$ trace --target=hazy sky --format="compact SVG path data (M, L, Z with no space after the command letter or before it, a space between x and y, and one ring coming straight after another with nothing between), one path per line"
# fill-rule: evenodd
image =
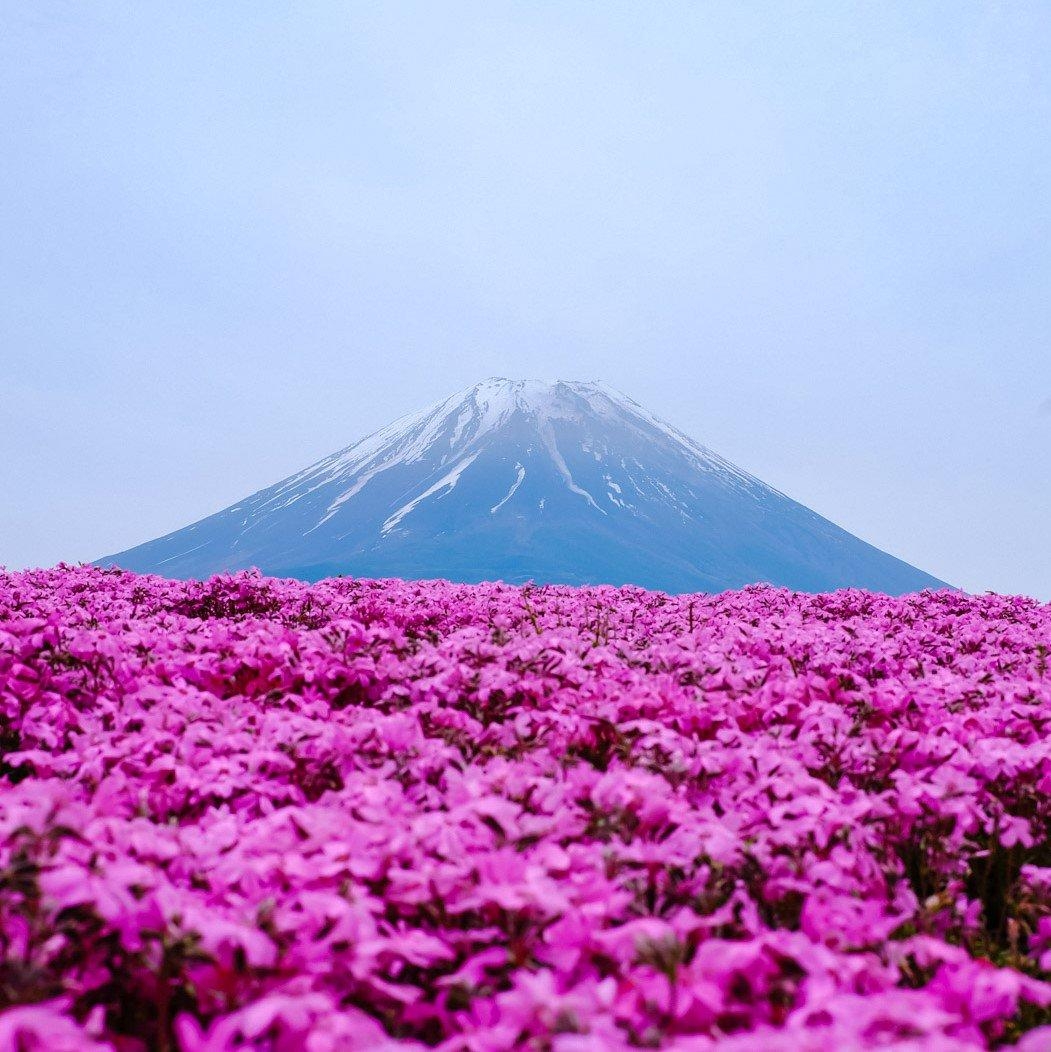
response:
M398 416L489 375L606 380L757 475L874 544L962 587L1051 595L1051 3L975 3L494 3L193 2L0 2L0 562L12 566L95 558L189 523L299 468Z

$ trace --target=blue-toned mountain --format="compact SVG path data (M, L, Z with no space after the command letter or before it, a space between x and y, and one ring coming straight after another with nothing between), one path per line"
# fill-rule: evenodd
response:
M631 583L672 592L724 590L761 580L812 592L854 586L895 594L945 585L940 581L858 539L664 423L625 396L601 384L490 379L397 422L202 521L99 562L174 577L202 577L218 571L257 567L269 574L313 579L334 575L553 583Z

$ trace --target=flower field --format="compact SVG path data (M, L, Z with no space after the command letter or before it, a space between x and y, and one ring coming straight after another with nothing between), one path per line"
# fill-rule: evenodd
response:
M650 1048L701 1050L1051 1049L1051 608L1027 599L938 593L894 599L853 590L817 597L760 587L714 596L667 596L642 590L333 580L314 585L242 575L188 583L89 568L0 574L0 1052L163 1049L199 1052L432 1048L468 1052Z

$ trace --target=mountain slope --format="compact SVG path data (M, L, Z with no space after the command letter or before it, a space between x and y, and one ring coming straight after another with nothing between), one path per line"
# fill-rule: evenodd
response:
M99 561L180 578L255 566L270 574L314 579L334 574L573 583L632 583L673 592L723 590L762 580L812 592L853 585L895 594L944 584L864 542L743 471L655 417L632 400L600 384L491 379L407 417L194 525Z

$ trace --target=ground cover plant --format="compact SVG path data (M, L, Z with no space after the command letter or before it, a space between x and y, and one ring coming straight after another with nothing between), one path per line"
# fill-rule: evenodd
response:
M187 583L87 567L0 574L0 1050L315 1050L427 1048L484 1052L515 1048L567 1051L632 1048L761 1050L1051 1048L1051 847L1051 608L1026 599L939 593L893 599L854 590L814 597L761 586L723 595L670 597L637 589L485 586L338 579L312 585L241 575Z

